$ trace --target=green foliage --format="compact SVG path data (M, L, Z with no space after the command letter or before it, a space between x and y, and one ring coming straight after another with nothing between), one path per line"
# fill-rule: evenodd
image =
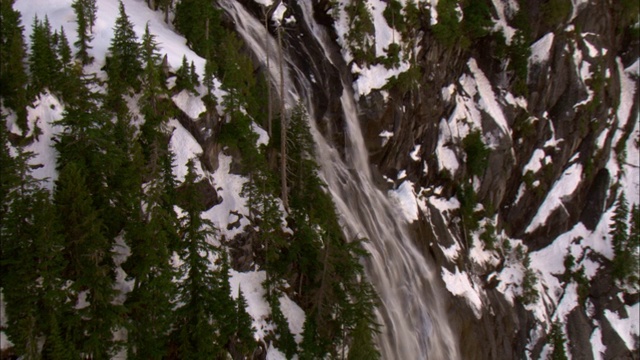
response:
M560 25L570 17L572 9L572 2L569 0L549 0L541 5L541 9L543 21L548 25L553 26Z
M508 69L514 73L513 88L516 95L526 96L528 92L527 82L528 78L528 62L531 52L530 46L531 40L531 35L532 31L528 19L527 12L520 10L515 15L513 21L516 31L512 38L511 43L508 47L509 62Z
M275 338L274 342L275 346L284 353L287 359L291 359L297 354L297 346L288 324L287 320L281 310L280 305L279 297L277 292L273 292L269 298L268 301L271 308L271 318L275 326Z
M463 12L463 18L462 27L466 38L472 41L489 35L490 30L493 26L493 22L491 18L490 9L486 2L481 0L465 0L462 10Z
M215 7L213 1L203 0L183 0L176 5L174 22L176 29L186 37L188 45L197 53L204 58L216 62L230 54L225 53L224 48L217 46L213 46L215 42L224 39L226 32L221 25L221 10Z
M23 130L27 130L27 112L26 108L28 104L27 95L26 91L28 79L24 64L26 53L20 13L13 9L14 0L3 0L0 4L0 95L2 98L3 105L12 109L16 112L18 126Z
M566 341L562 327L560 323L557 321L552 324L551 330L549 334L549 342L553 349L551 354L549 358L551 360L568 360L565 350L564 346Z
M436 7L438 14L438 23L433 26L432 29L433 33L437 40L439 42L445 46L450 48L456 45L460 46L462 48L467 48L470 44L469 39L464 36L462 24L459 20L459 15L457 10L458 2L457 0L442 0L437 3Z
M478 228L479 220L475 213L475 208L478 202L477 199L477 195L474 190L472 184L467 183L462 186L457 188L456 195L460 203L460 208L461 216L466 233L470 236L470 232Z
M76 297L85 296L89 305L76 311L78 316L64 320L74 329L79 351L96 359L103 359L112 355L116 345L112 339L112 331L117 327L122 309L120 305L114 305L112 302L118 293L114 288L115 276L112 254L112 243L105 235L102 221L92 202L92 198L86 184L86 178L81 168L74 163L68 163L61 171L55 187L54 198L65 241L64 257L68 261L64 277L73 281L72 289Z
M215 289L219 286L218 280L213 272L209 268L210 258L216 254L217 249L209 243L209 238L215 234L215 229L211 221L202 217L200 201L200 195L195 185L198 179L192 158L187 164L188 171L184 182L181 202L184 213L180 219L181 249L179 254L183 262L179 270L183 279L178 288L178 300L181 305L176 311L176 321L175 328L179 354L181 358L195 359L211 359L221 354L223 345L216 341L216 327L215 320L218 311L225 311L218 308Z
M633 206L630 220L629 215L628 203L623 191L618 198L610 226L610 232L614 254L612 271L614 278L635 288L638 288L638 268L639 264L638 245L638 209L635 205Z
M480 177L483 175L488 164L488 159L490 152L489 148L484 143L482 140L482 133L478 130L473 130L462 140L462 147L466 154L466 161L467 169L470 175Z
M375 29L372 16L367 7L367 1L355 0L345 7L349 29L346 35L347 46L353 55L356 62L373 63L375 59L375 50L374 35Z
M480 238L483 242L486 250L492 250L495 248L496 238L496 231L495 227L492 223L488 222L487 223L483 232L480 236Z
M326 352L326 344L323 344L317 329L316 321L315 320L316 316L312 313L307 315L303 328L303 334L302 332L303 339L300 345L299 359L304 360L308 360L321 359L325 358Z
M252 321L251 316L246 312L247 302L240 288L238 290L238 295L236 303L235 323L235 327L237 330L234 337L235 345L236 350L248 357L251 356L255 346L254 331L252 327Z
M530 258L528 252L524 257L523 262L524 272L524 276L522 282L522 292L520 296L521 301L525 304L531 304L537 301L539 296L539 292L536 288L538 281L537 277L535 273L530 266Z
M78 40L74 44L77 48L76 58L80 60L83 65L87 65L93 62L93 58L87 53L92 47L88 44L92 41L91 28L92 18L95 19L95 7L92 7L91 0L74 0L72 6L76 15Z
M384 18L389 26L394 29L401 33L406 30L406 26L405 19L402 13L403 8L401 2L397 0L390 0L387 4L383 13ZM412 5L415 6L415 3Z
M115 21L114 34L109 49L110 57L107 58L106 70L109 77L108 84L107 104L118 114L122 114L127 111L123 96L126 90L131 87L138 90L140 83L138 78L142 73L142 65L139 58L140 52L140 47L133 26L126 13L123 2L119 2L119 14Z
M46 88L53 90L59 78L59 74L61 65L57 57L53 36L48 18L41 22L36 16L32 27L31 42L31 52L29 56L29 61L31 76L31 81L30 85L31 91L34 95L41 92Z

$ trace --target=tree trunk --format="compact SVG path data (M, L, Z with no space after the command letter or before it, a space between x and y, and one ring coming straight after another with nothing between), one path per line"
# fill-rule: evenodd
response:
M287 127L285 113L285 104L284 81L284 76L283 72L284 66L284 61L282 47L282 30L281 26L278 30L279 57L280 59L280 92L281 98L280 105L281 127L281 177L282 197L283 205L286 211L289 211L288 202L288 194L286 174L287 174L287 167L286 160L287 156L286 151L286 146L287 138L286 133Z

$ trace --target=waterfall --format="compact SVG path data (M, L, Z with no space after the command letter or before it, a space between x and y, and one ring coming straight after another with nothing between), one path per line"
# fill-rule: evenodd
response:
M381 301L377 315L382 328L377 342L383 359L396 360L427 359L459 359L457 340L450 329L439 289L434 286L436 275L421 252L414 244L410 236L403 216L388 196L375 185L370 169L367 152L357 116L357 109L350 84L345 76L341 76L343 88L341 100L347 135L344 160L338 150L318 131L316 122L323 119L316 119L313 113L311 86L309 75L298 69L285 53L284 77L285 81L284 96L290 108L300 99L305 103L309 112L311 129L317 147L316 151L323 179L327 184L341 218L347 239L364 238L370 240L364 245L371 255L365 262L366 272ZM266 53L270 52L271 66L268 72L273 83L278 84L280 77L276 41L267 34L263 25L234 0L219 0L220 5L233 18L237 30L248 46L261 61L266 62ZM302 10L304 24L325 54L327 60L336 66L338 53L322 27L316 23L312 16L311 0L303 0L298 3Z

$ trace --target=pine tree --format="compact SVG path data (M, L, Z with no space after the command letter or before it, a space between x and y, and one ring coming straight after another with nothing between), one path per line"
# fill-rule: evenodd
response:
M193 78L190 72L190 67L185 54L183 56L182 63L180 68L176 72L176 88L179 90L188 90L195 94L195 85L193 82Z
M251 356L252 352L255 348L254 331L252 327L252 321L251 316L246 312L247 302L240 288L238 290L238 295L236 303L235 326L237 330L234 338L236 351L247 357Z
M187 40L187 45L203 58L217 61L227 56L222 49L215 46L211 46L212 42L219 39L223 39L224 30L221 25L221 10L214 7L212 1L202 0L182 0L176 5L174 22L177 30L184 35Z
M187 359L210 359L221 353L222 344L216 343L216 328L214 321L216 314L216 300L214 294L211 290L216 288L217 284L216 278L209 268L210 262L209 258L215 254L216 250L208 241L210 237L214 235L214 228L212 223L201 216L199 193L195 185L197 176L192 158L187 165L188 171L185 177L183 197L184 214L181 218L180 232L183 249L180 253L183 263L180 270L185 279L179 284L178 299L182 306L176 310L176 334L180 357Z
M72 6L76 15L78 40L74 44L77 48L76 58L80 60L83 66L93 63L93 58L89 55L88 51L92 48L89 44L93 38L90 30L90 19L87 18L87 12L91 9L87 7L87 0L74 0Z
M272 321L275 326L275 338L274 342L275 346L285 354L287 359L291 359L297 354L297 346L289 327L288 322L281 310L278 292L274 291L269 297L268 302L271 308L271 317Z
M609 233L611 235L614 255L612 272L614 277L619 280L625 280L629 274L630 266L631 254L627 252L628 234L628 211L628 204L624 192L621 192L618 198L612 219L611 229Z
M565 350L564 346L566 341L564 335L562 328L560 323L556 321L553 323L551 331L549 335L550 339L550 343L553 348L550 358L552 360L568 360Z
M60 71L61 65L57 57L56 50L53 42L50 24L47 17L42 23L36 16L32 27L31 44L31 52L29 58L31 77L31 93L36 94L41 92L48 88L53 91L60 76Z
M111 303L118 292L114 289L115 277L111 243L105 235L101 219L92 202L91 195L86 186L86 181L81 169L72 162L67 164L61 171L55 190L55 202L66 244L63 254L68 262L65 272L65 277L73 282L72 289L77 297L85 296L88 304L78 310L78 318L64 320L68 323L74 322L75 333L77 346L82 353L94 359L107 359L112 353L115 346L111 332L116 328L122 307Z
M189 75L191 79L191 83L192 83L194 87L196 87L200 85L199 77L195 67L195 65L193 61L191 61L189 72Z
M23 32L23 28L21 24L21 16L19 12L13 9L14 0L3 0L0 4L0 95L2 98L4 106L11 108L16 112L18 125L23 131L27 131L27 109L28 101L26 89L27 88L28 78L24 65L26 54Z
M300 346L299 360L308 360L321 359L325 358L327 352L324 345L321 341L320 337L318 333L315 319L316 317L314 313L310 313L306 317L303 328L303 339Z
M119 3L119 14L116 20L114 28L114 34L109 49L110 57L108 60L107 72L110 77L117 76L122 82L125 87L131 86L135 89L139 89L139 82L138 78L142 73L142 65L139 58L140 48L135 31L133 29L133 23L130 21L125 9L124 5L121 0ZM115 66L115 68L110 67Z

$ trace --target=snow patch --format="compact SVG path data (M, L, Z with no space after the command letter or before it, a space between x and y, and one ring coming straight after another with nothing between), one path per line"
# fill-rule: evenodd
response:
M531 233L539 227L545 224L548 218L556 208L563 206L563 200L564 198L572 195L580 183L582 175L582 165L577 163L569 167L555 183L542 204L538 209L537 213L525 231L527 233Z
M183 90L172 98L177 107L193 120L197 120L199 118L200 114L206 111L206 107L204 103L200 97L195 96L187 90Z
M624 341L628 349L635 349L636 344L635 343L634 336L640 336L640 326L638 322L640 318L640 303L637 303L632 306L624 306L628 316L624 318L620 317L617 313L606 309L604 313L606 317L614 329Z
M401 213L403 214L406 220L410 223L418 219L418 203L416 198L416 194L414 190L414 183L406 179L397 189L389 191L389 196L396 201L400 208Z
M550 55L551 49L554 39L554 33L550 32L545 35L537 41L531 46L531 55L529 58L529 64L535 64L540 63L548 61Z
M445 283L447 290L454 295L465 298L468 304L472 309L476 318L481 319L483 305L478 291L469 278L466 272L460 272L456 266L455 273L451 272L445 268L442 268L442 277Z
M189 132L175 119L171 119L169 122L169 126L174 128L170 143L170 148L175 155L174 168L174 174L178 182L183 182L187 173L187 164L190 159L196 159L194 162L196 173L202 176L204 173L200 161L197 160L197 156L203 152L202 148Z

